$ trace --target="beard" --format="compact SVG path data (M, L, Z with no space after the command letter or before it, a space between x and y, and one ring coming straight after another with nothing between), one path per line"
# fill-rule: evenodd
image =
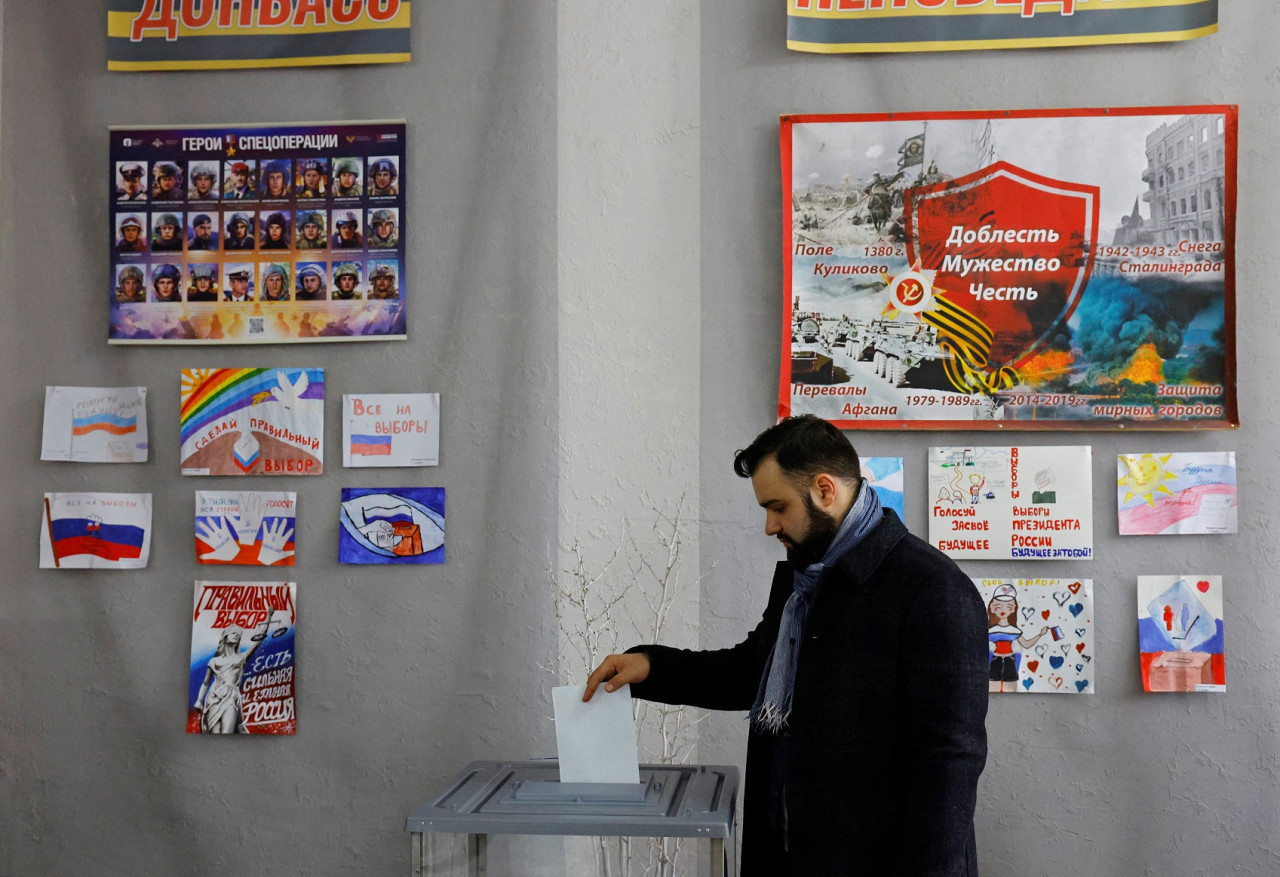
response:
M805 536L791 545L787 550L787 557L794 567L801 570L820 561L832 543L839 529L840 524L834 517L817 507L810 496L806 493L803 498L808 517L808 526Z

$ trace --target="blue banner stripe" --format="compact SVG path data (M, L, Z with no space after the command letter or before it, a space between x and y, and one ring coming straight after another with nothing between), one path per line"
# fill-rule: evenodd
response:
M266 34L260 36L182 37L172 42L159 38L134 43L124 37L108 38L108 62L164 62L271 59L276 58L333 57L356 55L405 54L410 52L409 28L377 29L292 35Z

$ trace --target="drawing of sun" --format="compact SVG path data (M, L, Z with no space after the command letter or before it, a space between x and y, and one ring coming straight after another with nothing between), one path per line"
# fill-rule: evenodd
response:
M1165 464L1173 454L1168 454L1158 457L1149 453L1138 457L1120 455L1121 462L1128 467L1127 473L1118 479L1118 486L1125 486L1127 491L1123 501L1125 503L1136 497L1144 499L1151 507L1155 507L1155 495L1162 493L1172 496L1172 492L1163 481L1167 479L1176 479L1176 474L1168 472L1165 468Z
M181 376L181 400L184 401L208 379L213 373L215 369L183 369Z

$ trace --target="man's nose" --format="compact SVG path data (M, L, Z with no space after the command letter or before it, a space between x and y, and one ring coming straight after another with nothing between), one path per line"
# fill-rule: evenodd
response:
M782 528L775 515L769 512L766 516L765 534L769 536L773 536L781 532Z

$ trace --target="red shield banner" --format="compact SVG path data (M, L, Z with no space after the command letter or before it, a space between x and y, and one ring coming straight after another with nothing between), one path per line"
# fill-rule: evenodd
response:
M1043 177L1002 161L960 178L910 189L904 195L904 218L908 256L916 271L933 272L932 287L923 291L924 302L908 308L936 328L955 359L952 379L959 389L989 392L1017 384L1016 369L1061 332L1080 300L1089 277L1098 238L1099 188Z

